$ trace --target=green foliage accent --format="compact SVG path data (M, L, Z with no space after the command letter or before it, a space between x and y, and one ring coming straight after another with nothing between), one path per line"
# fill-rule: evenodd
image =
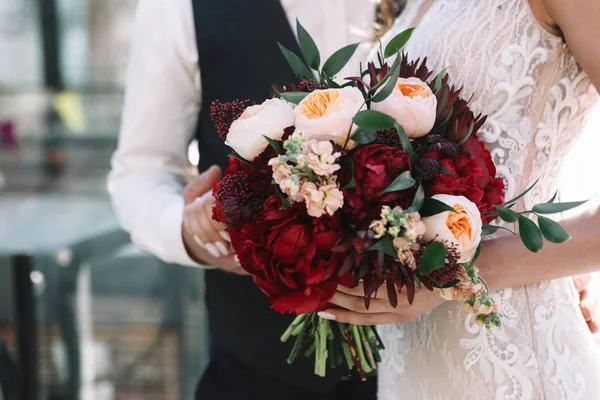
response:
M522 240L525 246L532 252L538 252L542 249L543 245L543 239L540 230L535 223L523 215L519 215L518 219L519 223L519 233Z
M395 247L394 249L392 238L388 236L384 236L375 244L369 248L369 251L380 251L389 256L396 258L397 254Z
M419 211L421 217L427 217L439 214L447 211L449 212L458 213L454 208L450 206L445 203L433 198L424 198L422 206Z
M390 40L387 45L384 52L384 57L387 58L399 52L405 45L408 41L412 35L414 28L410 28L400 33Z
M341 189L350 189L356 187L356 182L354 178L354 162L351 156L347 155L346 155L342 157L341 157L339 162L341 167L349 173L351 174L351 181L346 185Z
M485 223L482 227L482 235L487 236L485 235L490 235L495 233L499 230L504 230L516 235L516 233L511 230L504 227L486 224Z
M587 201L570 202L558 203L548 203L538 204L533 207L533 212L540 214L554 214L570 210L579 206L587 202Z
M280 150L280 147L278 143L271 138L265 135L263 135L263 136L276 153L277 154L279 154Z
M410 171L405 171L396 178L382 193L382 194L394 192L404 190L413 187L417 183L412 177Z
M371 101L376 103L381 102L390 96L396 86L398 79L400 71L400 65L398 64L390 71L389 76L387 81L381 90L372 97Z
M419 157L415 151L410 140L407 135L403 127L398 123L394 121L394 126L398 134L404 151L409 155L412 165L416 165L419 161Z
M436 270L444 267L447 254L447 248L443 244L438 242L434 242L429 245L424 249L422 257L419 263L418 268L419 272L423 274L428 274Z
M279 47L290 66L296 75L308 79L314 79L314 76L312 72L300 58L295 54L289 50L279 43L278 42Z
M294 104L298 104L306 97L311 93L303 92L284 92L286 93L281 93L279 94L280 98L282 98L287 101Z
M306 31L297 18L296 22L298 41L299 46L304 58L304 59L309 67L315 70L318 70L320 65L320 56L318 48L310 34Z
M357 143L362 144L367 144L371 143L375 141L377 137L377 132L372 130L367 130L363 128L359 128L351 138L351 139Z
M330 77L334 77L348 62L351 59L360 43L356 43L344 47L333 54L328 59L323 66L322 71Z
M560 224L548 218L539 215L538 220L539 227L542 234L549 242L556 243L563 243L570 239L571 237Z
M392 128L396 122L394 118L380 112L372 110L363 110L358 113L354 116L353 121L356 125L364 129L377 131L378 130L383 130Z
M511 222L515 222L518 220L519 216L516 212L508 208L496 207L496 208L501 219L506 222L513 223Z

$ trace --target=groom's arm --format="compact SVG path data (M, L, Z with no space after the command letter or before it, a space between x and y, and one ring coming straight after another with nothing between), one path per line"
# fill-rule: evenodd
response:
M136 14L126 84L125 103L118 148L113 157L108 185L114 208L124 229L130 233L134 243L168 262L192 266L199 265L188 256L182 238L182 222L184 211L183 191L188 173L187 149L194 133L200 107L200 79L191 5L190 0L140 0Z

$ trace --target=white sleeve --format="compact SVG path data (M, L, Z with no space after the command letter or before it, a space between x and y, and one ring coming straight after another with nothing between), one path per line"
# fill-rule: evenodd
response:
M114 207L123 228L130 233L134 244L149 251L166 262L192 266L199 266L188 255L184 246L181 232L184 207L182 194L186 176L190 170L187 158L187 149L195 131L200 107L200 78L192 9L190 0L139 0L134 25L125 91L125 102L118 147L112 159L112 169L108 178L108 187Z

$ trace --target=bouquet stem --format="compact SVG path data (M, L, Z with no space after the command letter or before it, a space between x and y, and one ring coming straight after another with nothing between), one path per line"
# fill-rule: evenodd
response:
M377 362L381 361L380 351L383 347L374 327L352 325L326 320L319 317L313 312L298 316L286 330L281 337L281 342L287 342L290 338L295 337L294 343L287 362L291 364L302 350L307 357L314 356L315 361L314 368L315 374L322 377L326 376L327 368L336 368L344 363L350 372L355 369L362 380L366 380L368 374L377 368ZM337 325L337 332L332 326Z

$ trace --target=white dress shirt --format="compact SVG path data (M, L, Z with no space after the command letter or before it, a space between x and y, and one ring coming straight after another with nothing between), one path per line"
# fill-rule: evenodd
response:
M135 17L127 78L124 110L118 148L113 156L108 185L114 208L124 229L130 233L133 243L167 262L191 266L198 266L185 251L181 233L184 204L182 192L190 170L187 155L188 147L193 138L202 101L200 75L191 0L140 0ZM289 21L294 28L297 17L315 39L324 60L336 50L348 44L360 41L368 42L372 35L376 0L281 0ZM358 71L356 60L360 60L364 52L359 51L347 67ZM347 69L338 75L344 78Z

